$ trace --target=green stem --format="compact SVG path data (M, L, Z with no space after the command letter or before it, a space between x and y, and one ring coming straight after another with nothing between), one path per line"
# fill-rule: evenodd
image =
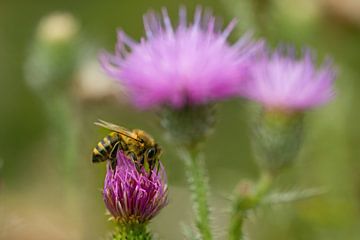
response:
M208 181L204 164L203 160L199 155L198 151L194 150L189 150L182 154L185 163L187 176L188 176L188 184L189 184L192 197L193 204L193 208L195 212L196 216L196 226L198 230L202 240L209 240L213 239L211 230L210 215L210 209L208 201L208 196L209 190Z
M112 240L149 240L153 239L151 234L150 231L149 233L145 224L119 224L115 232L112 237Z
M78 204L80 203L79 194L79 188L77 185L78 181L77 177L77 168L79 162L77 158L78 149L77 146L77 136L76 119L74 116L74 106L65 94L56 94L56 95L49 97L45 104L46 109L49 122L49 133L51 140L52 146L51 146L54 152L53 160L63 180L64 202L64 206L66 205L69 210L75 208L79 210Z
M256 186L253 191L246 193L236 193L232 208L231 218L230 219L229 236L229 240L244 240L243 225L249 211L255 209L269 190L271 186L273 177L270 173L264 172L261 176Z
M76 128L75 126L72 105L67 98L67 96L59 95L61 96L51 96L46 103L46 108L50 124L50 135L53 137L56 156L57 161L64 177L70 184L73 184L73 178L75 173L77 148L76 143Z

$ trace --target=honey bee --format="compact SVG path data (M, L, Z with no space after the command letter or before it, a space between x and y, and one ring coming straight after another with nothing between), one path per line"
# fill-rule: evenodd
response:
M123 151L126 156L133 160L138 171L144 168L147 173L154 169L158 171L160 166L159 159L162 151L160 147L149 134L142 130L138 129L130 130L102 120L99 120L94 124L112 131L100 141L93 150L92 159L93 163L103 162L109 160L111 164L112 169L115 169L116 163L116 156L118 151Z

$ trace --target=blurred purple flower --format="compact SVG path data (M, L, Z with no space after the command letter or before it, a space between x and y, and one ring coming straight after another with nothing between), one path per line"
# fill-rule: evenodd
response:
M116 47L115 55L105 54L101 55L101 62L103 67L108 74L117 79L124 85L130 94L134 103L139 107L144 108L153 107L157 105L169 105L176 108L180 108L187 104L201 104L230 97L236 94L240 82L247 78L252 58L263 46L262 42L252 42L250 34L246 34L233 45L227 44L227 39L236 24L235 19L223 30L209 10L202 13L202 9L198 7L195 13L193 24L187 24L186 10L182 7L179 12L179 23L175 29L172 25L166 9L162 9L162 17L152 12L144 16L144 22L146 37L141 39L140 43L134 41L122 31L118 31L118 41Z
M115 220L120 223L129 224L136 223L141 224L146 223L154 217L167 203L167 198L168 194L166 174L162 165L159 170L152 170L151 175L144 170L138 171L132 160L122 153L124 152L119 151L117 157L117 165L115 170L111 169L110 164L108 164L107 173L105 179L103 194L104 201L107 208Z
M303 110L315 107L323 104L327 102L334 96L333 83L336 76L335 72L330 61L326 62L316 70L316 64L309 50L304 51L304 56L300 59L295 58L295 49L285 49L279 48L273 53L263 57L252 67L252 78L244 84L242 95L250 99L258 102L268 108L287 110Z

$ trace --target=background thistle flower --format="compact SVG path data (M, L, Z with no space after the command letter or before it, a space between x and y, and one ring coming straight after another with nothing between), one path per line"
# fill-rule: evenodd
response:
M290 165L295 159L300 149L303 137L303 123L304 111L323 104L329 101L334 96L333 86L333 82L335 78L335 73L331 65L327 62L317 69L315 62L311 55L310 51L306 50L303 57L299 59L295 58L295 49L285 49L279 48L273 53L260 59L254 66L252 70L252 78L245 84L242 92L244 96L259 103L262 107L256 110L253 128L253 142L256 157L260 165L268 171L274 173L286 166Z
M139 172L136 168L132 160L125 156L123 152L119 151L117 157L117 165L115 170L110 169L112 168L108 165L103 194L105 204L113 219L121 225L140 225L148 223L167 203L168 192L166 174L164 169L162 166L157 173L155 169L149 174L143 169Z
M274 53L264 57L257 62L252 69L252 77L245 85L242 94L246 97L259 103L266 108L289 111L301 111L321 105L329 101L334 96L333 86L333 82L335 78L335 72L329 61L325 63L317 69L315 61L312 57L310 50L306 50L303 57L299 59L296 58L293 49L283 49L279 48Z
M247 78L252 56L260 50L263 44L253 42L248 34L242 37L233 45L228 44L226 40L235 26L237 21L232 21L223 31L217 27L216 19L208 11L203 14L200 7L196 10L193 23L187 24L186 11L183 7L179 12L179 25L174 28L164 7L161 17L152 12L144 16L144 22L146 37L141 39L140 43L134 41L122 31L118 31L118 41L116 45L115 55L105 54L101 55L101 62L105 71L123 84L127 89L136 105L143 108L153 107L159 105L168 105L175 108L179 108L189 104L205 104L211 101L227 98L236 94L240 82Z

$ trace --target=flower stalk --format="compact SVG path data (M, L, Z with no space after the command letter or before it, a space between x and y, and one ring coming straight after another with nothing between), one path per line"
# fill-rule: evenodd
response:
M189 149L181 154L185 164L188 183L190 187L191 195L193 203L193 208L195 212L196 218L195 223L200 235L202 240L209 240L213 239L211 230L211 226L210 215L211 215L210 208L208 201L209 195L208 177L207 177L203 159L197 150L193 149L191 150Z
M191 194L192 201L196 219L195 224L201 239L204 240L210 240L214 238L211 231L210 208L208 201L209 197L209 188L205 165L201 153L201 146L205 139L212 131L215 120L215 107L211 104L206 105L187 105L180 109L168 108L164 108L161 114L161 123L167 135L168 140L180 147L179 156L184 161L187 178Z
M273 175L267 172L263 172L260 177L256 185L253 189L242 189L242 191L236 192L234 198L230 220L229 233L229 240L243 240L244 238L243 226L249 212L257 207L268 192L272 184L273 180Z
M152 235L147 229L147 228L146 224L119 224L116 229L112 236L111 240L149 240L153 239Z
M69 185L72 185L73 180L76 168L77 148L77 128L74 119L73 107L70 101L66 99L66 96L54 96L48 99L48 101L45 105L46 110L50 126L50 135L54 137L54 144L56 155L60 164L60 168L68 182Z

